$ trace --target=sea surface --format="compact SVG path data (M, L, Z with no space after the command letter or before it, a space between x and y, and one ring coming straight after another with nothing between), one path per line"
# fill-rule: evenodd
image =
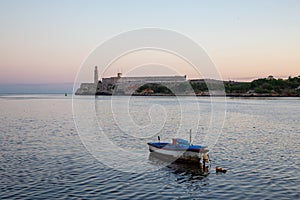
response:
M93 97L76 97L60 95L0 95L0 199L198 199L300 199L300 98L234 98L184 97L109 97L105 96ZM192 143L209 146L211 160L209 174L203 174L196 168L181 164L171 164L150 155L146 142L157 141L158 134L162 141L171 141L172 137L180 137L189 140L189 129L192 129ZM214 169L217 165L228 170L225 174L216 173Z

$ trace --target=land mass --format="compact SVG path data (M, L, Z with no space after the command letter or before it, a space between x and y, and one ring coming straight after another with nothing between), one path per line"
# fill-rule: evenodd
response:
M291 97L300 97L300 76L296 77L290 77L287 79L277 79L272 76L265 78L261 78L254 80L251 82L243 82L227 81L223 81L225 91L227 96L246 96L244 97L258 96ZM193 81L190 81L193 88L196 94L208 92L207 84L203 83L193 83Z
M221 95L241 97L300 97L300 76L296 77L290 77L287 79L277 79L272 76L268 76L267 78L261 78L248 82L224 81L209 79L186 80L186 76L162 77L122 77L119 75L116 77L105 78L100 81L93 83L83 83L76 93L78 95L124 95L147 96L163 96L186 95L209 96L217 96Z
M202 79L196 80L190 80L188 81L194 93L198 96L217 96L223 94L217 93L212 93L215 91L225 90L226 96L241 97L300 97L300 76L296 77L290 77L287 79L277 79L272 76L268 76L270 77L257 79L250 82L222 81L214 80L210 79L206 80ZM175 95L173 91L161 85L157 84L145 84L136 91L135 95L171 95ZM189 94L185 91L189 90L186 84L182 83L176 88L177 93L180 94L184 93Z

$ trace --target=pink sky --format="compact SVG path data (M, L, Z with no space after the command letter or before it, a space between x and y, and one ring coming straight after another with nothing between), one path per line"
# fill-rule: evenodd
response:
M1 27L0 38L0 84L29 83L58 83L73 82L81 65L95 47L107 39L121 32L144 27L159 27L174 30L187 35L204 48L217 67L224 80L249 80L270 75L277 77L300 76L300 13L300 1L252 1L239 3L232 1L214 1L205 3L196 1L189 4L179 1L175 3L167 1L168 3L159 1L147 2L136 2L134 7L121 1L112 3L99 1L93 1L89 4L84 1L78 2L63 2L57 1L29 2L20 1L16 3L11 1L0 1L0 23ZM182 68L181 72L193 78L193 73ZM93 80L93 67L98 63L92 63L90 81ZM180 68L180 63L174 59L171 63ZM125 67L122 62L120 68ZM110 74L114 75L115 71Z

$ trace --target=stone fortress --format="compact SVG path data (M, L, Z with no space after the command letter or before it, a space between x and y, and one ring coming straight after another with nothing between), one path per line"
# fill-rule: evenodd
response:
M183 84L188 84L185 74L184 76L156 76L134 77L122 77L122 73L118 73L116 77L103 78L99 81L97 65L94 70L94 83L81 83L80 88L78 88L75 94L78 95L129 95L136 94L136 90L142 86L146 84L159 84L171 89L177 88Z

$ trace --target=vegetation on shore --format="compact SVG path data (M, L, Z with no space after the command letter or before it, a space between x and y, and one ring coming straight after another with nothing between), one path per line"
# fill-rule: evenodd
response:
M137 93L142 94L153 94L151 93L158 94L167 94L171 95L173 94L171 90L165 86L161 85L162 84L153 83L149 83L147 84L146 84L142 86L137 89Z
M250 82L245 82L225 81L223 82L225 89L226 95L239 96L300 96L300 76L296 77L290 77L287 79L277 79L272 76L268 76L270 77L257 79ZM212 80L190 80L189 82L194 92L198 95L209 95L208 84L209 88L218 89L218 87L222 86L222 81ZM159 84L146 84L137 89L136 93L143 95L149 95L158 94L173 95L172 91L166 87ZM187 87L185 83L179 85L176 89L183 93Z
M257 79L250 82L241 82L235 83L229 82L225 82L225 89L226 93L237 93L264 94L272 96L300 96L300 76L296 77L290 77L287 79L277 79L272 76L268 76L270 77Z

